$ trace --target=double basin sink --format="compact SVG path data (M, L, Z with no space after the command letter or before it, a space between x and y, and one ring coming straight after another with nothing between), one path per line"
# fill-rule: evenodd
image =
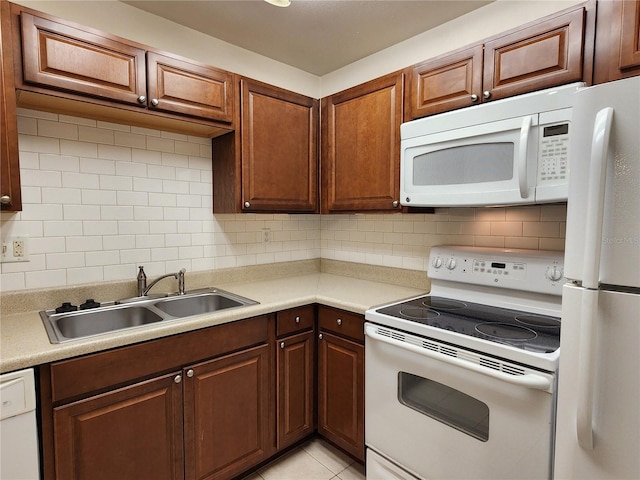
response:
M112 302L96 308L64 313L58 313L54 310L41 311L40 314L51 343L61 343L82 338L129 329L137 327L185 318L200 314L211 313L227 309L257 304L259 302L224 291L216 289L208 289L191 292L181 295L175 295L158 298L139 297L125 301Z

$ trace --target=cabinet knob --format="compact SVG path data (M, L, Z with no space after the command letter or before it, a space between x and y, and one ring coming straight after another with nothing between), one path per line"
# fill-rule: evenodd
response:
M244 201L244 207L246 208L250 208L251 205L250 202L246 201L245 203Z
M338 318L337 321L337 325L340 326L342 325L342 319Z
M483 92L483 98L485 99L489 99L491 96L491 92L487 90Z
M474 94L472 94L471 97L471 101L473 102L477 102L479 98L478 95Z
M11 202L11 197L8 195L2 195L0 198L0 204L5 205L9 205Z
M318 337L320 340L323 339L323 335L321 332L318 336Z
M159 105L159 103L158 99L155 99L155 98L151 100L152 107L153 105L154 107Z
M285 348L285 342L281 342L280 344L280 348L283 349Z
M295 323L298 324L300 323L300 318L301 317L297 316L295 318Z
M394 208L397 208L399 205L399 201L396 200L395 202L394 200L392 204Z
M145 103L147 99L146 96L142 95L138 97L137 101L141 104Z
M174 377L174 381L176 384L181 383L182 379L182 376L181 375L177 375Z
M189 369L188 371L187 369L186 375L187 373L187 377L192 378L194 374L194 373L193 369Z

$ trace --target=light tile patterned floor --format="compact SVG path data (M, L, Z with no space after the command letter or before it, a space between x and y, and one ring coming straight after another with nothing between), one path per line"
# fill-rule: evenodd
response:
M245 479L246 480L365 480L364 467L345 454L320 439L316 438L270 463Z

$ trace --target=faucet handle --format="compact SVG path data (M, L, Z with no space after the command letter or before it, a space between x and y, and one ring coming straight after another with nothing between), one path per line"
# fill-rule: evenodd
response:
M182 296L185 292L185 278L184 276L186 272L186 268L181 268L178 272L177 278L178 280L178 294Z

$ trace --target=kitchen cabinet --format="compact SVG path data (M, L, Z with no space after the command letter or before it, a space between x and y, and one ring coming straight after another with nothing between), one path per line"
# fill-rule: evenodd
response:
M277 312L277 358L276 362L277 376L277 447L279 451L313 433L315 427L314 420L315 378L314 374L315 366L315 337L314 333L315 315L313 305Z
M232 74L179 56L157 51L106 33L14 5L13 10L13 43L20 47L21 55L17 53L15 63L19 105L61 112L131 124L209 136L229 131L233 115L233 103Z
M364 316L328 307L320 306L318 313L319 338L318 343L318 432L323 436L361 461L364 460Z
M270 413L272 393L271 363L273 316L268 315L222 325L45 365L40 368L40 399L42 407L42 433L44 478L138 479L142 478L167 479L228 479L240 474L273 454L274 416Z
M159 480L184 479L182 441L182 396L181 373L175 372L167 375L63 406L54 410L56 479L83 479L102 480L151 478Z
M322 99L321 126L321 176L322 182L321 193L322 213L330 213L354 211L399 211L400 165L400 127L403 117L404 72L397 72L365 83Z
M10 4L4 0L0 0L0 206L3 211L18 211L22 210L19 163L16 102L14 86L13 53L11 46Z
M317 145L319 108L317 100L246 78L238 78L236 85L238 89L237 96L240 100L238 123L241 131L213 139L213 155L214 213L267 212L313 213L318 211L318 149Z
M625 0L623 1L604 1L598 2L597 11L598 18L596 30L596 41L594 65L594 83L597 84L629 77L640 75L640 0Z
M185 461L186 479L231 479L271 455L270 444L271 435L269 405L270 380L269 345L262 345L250 349L185 368L184 402L185 442Z
M585 38L585 31L592 31L586 27L587 10L583 7L549 16L520 28L487 39L483 43L465 48L415 65L411 71L407 102L407 120L542 89L568 83L590 79L591 63L588 53L592 50L593 38Z

